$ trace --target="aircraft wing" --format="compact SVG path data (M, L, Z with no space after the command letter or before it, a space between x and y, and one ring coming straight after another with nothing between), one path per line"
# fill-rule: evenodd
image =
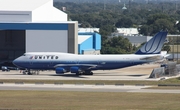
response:
M58 64L54 66L54 68L61 67L67 68L68 67L80 67L86 69L96 68L98 65L90 64Z

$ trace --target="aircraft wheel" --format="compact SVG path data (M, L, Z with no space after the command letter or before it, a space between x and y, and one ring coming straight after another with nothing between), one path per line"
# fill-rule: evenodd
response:
M29 74L27 75L32 75L32 71L30 70L29 69L27 73Z
M79 72L77 72L76 75L79 76Z
M28 73L24 70L23 69L23 74L26 75Z
M89 71L85 72L85 75L93 75L93 72Z
M30 72L28 72L28 75L32 75L32 73Z
M37 71L37 75L39 75L39 71Z
M90 75L93 75L93 72L90 72Z

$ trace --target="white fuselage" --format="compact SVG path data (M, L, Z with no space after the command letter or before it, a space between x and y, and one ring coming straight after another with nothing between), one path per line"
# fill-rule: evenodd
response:
M53 53L55 52L46 53L42 52L44 53L38 52L40 53L25 53L25 55L18 58L13 62L18 66L22 68L33 69L54 69L59 66L71 66L71 67L75 66L79 66L83 67L89 65L94 67L91 70L103 69L102 70L110 69L114 69L126 67L151 62L162 59L160 54L142 55L129 54L117 55L80 55L64 53ZM159 56L158 58L157 60L157 56Z

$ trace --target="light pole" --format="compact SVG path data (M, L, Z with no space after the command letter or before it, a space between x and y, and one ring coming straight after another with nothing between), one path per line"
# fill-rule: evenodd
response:
M178 39L178 34L177 37L176 43L177 47L177 64L178 62L178 44L179 46L178 42L179 44Z

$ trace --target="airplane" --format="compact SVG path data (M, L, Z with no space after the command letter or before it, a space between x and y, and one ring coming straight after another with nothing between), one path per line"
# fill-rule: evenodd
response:
M163 54L161 54L161 50L167 36L168 31L161 31L158 33L151 39L141 47L138 51L133 54L115 54L113 55L109 54L103 55L105 54L99 55L80 55L68 53L52 52L28 52L14 60L13 63L15 65L20 69L25 69L29 75L33 73L32 71L39 70L55 70L56 74L63 74L67 72L75 73L77 75L93 75L92 71L99 70L109 70L123 68L136 65L153 62L160 60L161 60L166 56Z

